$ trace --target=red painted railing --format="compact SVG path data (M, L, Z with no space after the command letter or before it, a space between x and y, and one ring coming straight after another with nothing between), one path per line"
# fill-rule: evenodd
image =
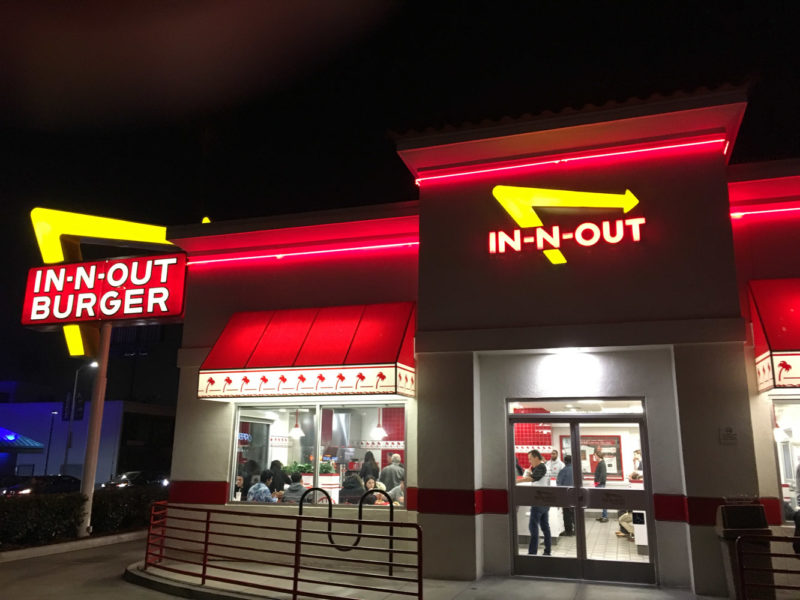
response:
M300 598L337 599L343 596L342 590L350 590L347 597L353 599L352 590L363 590L362 599L373 599L376 592L423 598L422 576L422 532L418 524L366 519L350 519L281 514L276 511L261 512L209 509L170 505L166 502L157 502L152 506L144 566L145 571L164 571L173 580L253 595L254 589L289 594L293 600ZM342 553L344 542L348 551Z
M793 546L800 543L800 537L794 537L759 535L747 535L738 537L735 541L735 550L736 562L735 569L737 599L748 600L789 597L794 598L800 597L800 555L794 552ZM781 596L779 590L792 591L788 596Z

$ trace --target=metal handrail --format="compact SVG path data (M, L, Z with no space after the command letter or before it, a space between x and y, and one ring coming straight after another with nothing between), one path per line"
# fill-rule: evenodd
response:
M153 504L145 554L144 569L152 568L200 579L200 585L214 582L288 593L293 600L302 597L333 599L342 595L316 587L314 592L301 590L301 584L384 592L422 598L422 531L417 523L394 523L394 510L390 508L390 521L363 519L363 505L371 493L381 493L391 499L382 489L363 494L359 502L358 519L333 518L330 504L327 517L249 512L238 510L224 510L179 506L173 507L164 501ZM359 550L368 553L348 559L322 553L303 552L302 545L335 549L339 551ZM278 539L241 534L242 527L265 531L294 532L294 536ZM387 547L379 548L376 544L357 546L362 539L387 540L389 560L369 559L370 552L387 552ZM334 533L356 537L354 545L337 544L333 539ZM389 535L363 532L364 525L388 529ZM329 543L317 541L303 539L303 534L327 536ZM413 544L409 549L394 549L395 538ZM334 523L352 526L351 532L333 530ZM397 528L412 531L414 535L393 536ZM292 521L292 527L264 525L265 520L287 525ZM394 569L398 566L413 570L395 575ZM381 586L381 581L396 584L398 589ZM327 527L304 528L304 524L323 524ZM290 587L277 587L274 582L285 582L287 586L292 579ZM413 583L417 584L414 593L405 586ZM332 566L337 561L342 561L342 569ZM282 544L292 544L293 550L282 548ZM388 573L381 574L381 567L388 567ZM277 567L282 575L275 577L274 572ZM243 537L254 542L242 544ZM358 581L365 577L370 579L370 583ZM399 563L394 560L396 555L403 557ZM318 579L326 574L334 575L326 579ZM257 578L267 578L262 583L256 583ZM258 541L270 542L262 547ZM262 564L269 570L258 570ZM290 569L284 576L282 569ZM176 521L181 525L171 526Z
M358 506L358 535L350 547L345 547L335 544L332 537L332 522L328 522L328 537L330 542L337 550L344 551L350 551L360 543L362 535L363 504L367 496L376 493L381 493L386 496L390 510L390 522L394 522L394 510L393 501L390 495L382 490L377 490L373 489L366 492L361 496ZM333 503L331 498L327 491L321 488L313 487L306 490L302 495L300 499L299 516L302 516L305 497L312 492L319 491L323 493L328 499L328 517L332 519L333 509ZM390 537L390 562L392 553L393 541ZM394 533L390 527L390 536Z
M755 550L746 550L744 545L756 543L769 543L773 542L795 544L800 544L800 537L764 535L741 535L734 540L734 547L736 559L736 582L738 586L738 599L745 600L749 599L748 588L754 588L778 590L793 590L800 591L800 577L797 585L781 584L770 582L747 581L746 574L750 573L796 575L800 576L800 569L779 569L774 567L771 561L775 558L789 558L800 559L800 554L794 553L765 551L761 549ZM770 558L770 567L758 566L745 566L745 556Z

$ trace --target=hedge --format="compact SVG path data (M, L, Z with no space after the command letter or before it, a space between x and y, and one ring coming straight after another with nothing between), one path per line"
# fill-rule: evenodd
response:
M150 519L150 507L153 502L167 499L169 489L161 487L148 487L144 486L119 489L111 488L96 490L94 494L92 510L92 525L94 533L106 533L146 528Z
M0 499L0 548L11 546L39 545L74 538L83 517L85 497L81 493L19 496Z
M79 493L20 496L0 498L0 550L6 550L11 547L30 546L74 539L83 517L85 497ZM92 509L92 527L95 534L111 533L145 528L149 522L151 502L167 499L167 488L132 487L124 489L101 489L95 491Z

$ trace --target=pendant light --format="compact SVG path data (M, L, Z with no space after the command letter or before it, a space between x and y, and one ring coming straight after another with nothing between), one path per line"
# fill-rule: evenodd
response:
M289 436L295 439L299 439L305 435L302 429L299 424L299 408L296 412L296 419L295 426L289 431Z
M378 440L382 440L387 437L388 434L382 425L382 408L378 408L378 423L376 427L372 430L371 435L372 438Z

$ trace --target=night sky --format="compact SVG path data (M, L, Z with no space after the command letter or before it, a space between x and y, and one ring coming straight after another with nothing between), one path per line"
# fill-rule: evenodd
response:
M62 335L25 330L18 324L27 269L40 263L28 215L31 207L42 206L167 225L195 223L208 214L213 221L416 199L414 181L394 151L393 134L552 111L731 84L748 88L750 103L731 162L800 158L800 54L796 46L800 12L792 3L753 3L749 8L717 10L708 3L592 2L383 3L372 0L297 2L199 1L130 4L85 3L75 7L49 2L0 7L0 204L6 272L0 312L0 378L43 382L68 390L78 360L66 358Z

